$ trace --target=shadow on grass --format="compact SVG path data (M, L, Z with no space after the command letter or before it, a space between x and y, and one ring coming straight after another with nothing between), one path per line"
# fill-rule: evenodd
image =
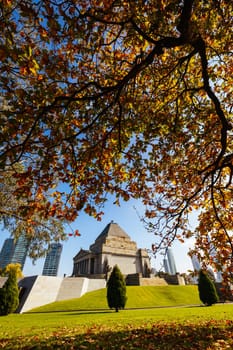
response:
M89 315L94 314L92 315L101 314L107 314L115 312L112 310L101 311L97 310L96 311L94 310L88 311L90 310L83 310L77 311L77 310L72 312L66 313L63 314L66 316L73 316L78 315L76 316L83 315Z
M191 324L182 325L174 323L162 324L156 324L149 326L143 325L138 328L128 325L125 329L120 331L103 328L108 326L93 326L87 329L85 333L81 334L67 328L62 329L48 337L40 339L39 337L8 339L0 339L0 349L20 349L24 350L35 349L88 349L92 350L101 349L113 349L118 350L139 349L162 350L172 350L176 349L183 350L206 350L233 349L233 321L223 321L219 322L211 321L199 325Z
M84 315L82 314L88 315L95 314L105 314L114 313L115 315L116 311L113 309L99 309L93 310L93 309L91 310L79 310L69 311L69 313L64 313L67 311L63 311L65 316ZM153 307L155 308L147 307L143 308L126 308L123 310L143 310L158 309L158 307ZM189 306L179 306L179 308L185 308L189 309L194 308L199 308L204 306L206 305L191 305ZM160 308L177 308L172 306L171 307L167 307L159 307ZM118 311L121 312L123 311Z
M107 309L107 308L105 309L89 309L91 310L85 309L74 309L69 310L65 309L63 310L55 310L37 311L31 311L23 313L25 314L36 314L59 313L67 313L65 312L73 313L77 312L78 313L82 312L85 313L103 313L103 312L107 313L108 311L111 312L111 310Z
M99 313L104 312L108 313L114 311L112 310L107 309L109 308L95 309L91 308L93 309L81 309L59 310L55 310L35 311L30 311L23 313L26 314L37 314L56 313L63 313L67 312L72 313L76 312L78 313L82 312L87 313ZM157 306L151 307L153 306L143 307L137 307L127 308L127 307L123 310L145 310L156 309L175 308L196 308L206 306L201 304L197 304L195 305L181 305L171 306L167 305L161 306Z

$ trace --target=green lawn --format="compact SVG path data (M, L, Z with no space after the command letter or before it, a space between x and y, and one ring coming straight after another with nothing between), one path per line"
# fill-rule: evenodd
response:
M233 349L233 304L226 304L209 307L180 307L131 310L123 310L118 313L109 310L103 311L92 311L62 312L14 315L5 316L0 318L0 349L111 349L196 349L217 349Z
M0 349L84 349L113 349L117 350L142 349L172 350L176 349L209 350L233 349L233 304L219 304L209 307L200 306L200 301L198 306L179 306L138 309L126 309L117 313L106 308L101 309L91 308L91 297L95 306L99 305L98 297L106 292L101 291L89 293L78 300L83 302L79 305L77 300L66 301L59 305L63 307L77 307L77 311L63 311L51 312L28 313L20 315L16 314L0 317ZM148 301L152 298L151 293L151 287L138 288L136 293L132 286L128 291L128 297L136 296L130 303L136 307L138 296L135 295L141 290L141 301ZM171 304L179 303L178 297L174 295ZM89 305L89 309L82 310L78 306ZM55 303L45 307L55 309ZM179 288L174 291L179 294L183 288ZM168 288L165 294L169 294Z
M127 286L127 299L126 308L156 307L161 306L193 305L200 305L200 300L198 294L197 286L149 286L145 287L141 286ZM32 310L33 311L47 312L50 311L64 311L80 310L107 309L106 289L101 289L86 294L80 298L52 303Z

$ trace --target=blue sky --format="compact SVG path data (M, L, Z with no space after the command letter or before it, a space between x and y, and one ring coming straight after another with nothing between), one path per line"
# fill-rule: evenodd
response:
M88 249L109 222L113 220L115 222L137 243L138 248L146 248L150 249L152 244L154 243L154 236L146 231L139 219L135 207L139 213L143 214L143 208L141 204L133 200L127 202L123 202L120 206L113 205L111 201L107 202L103 211L105 212L102 221L98 221L84 213L81 213L79 217L71 226L73 230L78 229L81 234L81 237L69 237L67 241L62 243L63 244L63 248L58 275L62 277L65 273L68 276L72 274L73 262L73 258L81 248ZM187 272L187 270L193 270L191 260L187 254L190 247L192 247L192 240L191 240L183 244L176 242L172 247L177 269L180 273ZM23 272L25 276L36 275L42 274L44 259L38 259L34 266L31 260L27 257ZM158 270L161 268L162 256L158 256L156 260L152 258L152 267L154 267ZM10 236L8 232L1 231L0 236L0 250L4 241L4 240ZM67 227L67 231L71 232L71 229Z

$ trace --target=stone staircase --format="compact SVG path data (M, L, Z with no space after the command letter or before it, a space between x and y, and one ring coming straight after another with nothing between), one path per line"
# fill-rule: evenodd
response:
M72 299L73 298L78 298L82 296L84 294L91 291L103 288L105 287L106 283L104 279L89 279L85 277L78 277L80 278L72 277L65 277L62 282L57 296L56 301Z
M86 278L79 278L65 277L62 282L59 290L57 296L56 301L65 300L74 298L78 298L82 296L87 288L88 283L88 279Z
M140 278L140 286L164 286L169 284L162 278L158 277L157 277L153 277L149 278Z
M130 274L126 276L126 285L131 286L161 286L168 285L168 284L165 280L165 279L158 277L150 277L146 278L139 276L141 275L137 273L135 274Z

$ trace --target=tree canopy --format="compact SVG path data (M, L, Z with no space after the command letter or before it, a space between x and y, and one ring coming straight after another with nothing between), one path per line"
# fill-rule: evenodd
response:
M23 188L20 196L15 193L17 189L17 178L14 177L15 171L19 174L25 170L22 166L18 164L14 166L14 171L7 170L6 172L0 172L0 221L5 229L7 229L16 240L23 234L25 235L28 241L28 254L33 260L41 256L43 256L48 248L48 243L51 241L56 241L65 240L67 236L64 231L64 221L52 216L47 216L38 211L30 211L30 207L31 203L34 199L32 192L23 194ZM48 204L47 198L43 199L46 200ZM27 216L24 213L26 210Z
M0 39L0 85L1 93L0 136L1 148L0 163L2 171L13 171L17 180L17 188L15 192L18 196L33 193L33 200L23 214L27 218L33 211L45 216L74 220L81 209L99 219L108 193L116 195L116 205L121 199L140 198L146 206L146 217L150 220L149 226L162 240L160 246L169 244L175 237L182 239L192 236L196 237L197 247L202 248L205 256L229 275L232 271L232 258L233 244L231 235L233 211L232 186L233 164L232 141L232 42L233 2L228 0L107 0L27 1L3 0L0 5L1 32ZM195 232L190 232L188 224L189 214L198 209L199 223ZM23 163L25 171L19 173L15 166L19 162ZM210 253L210 242L215 248L215 260ZM62 182L64 191L56 186ZM45 200L49 191L51 199Z

